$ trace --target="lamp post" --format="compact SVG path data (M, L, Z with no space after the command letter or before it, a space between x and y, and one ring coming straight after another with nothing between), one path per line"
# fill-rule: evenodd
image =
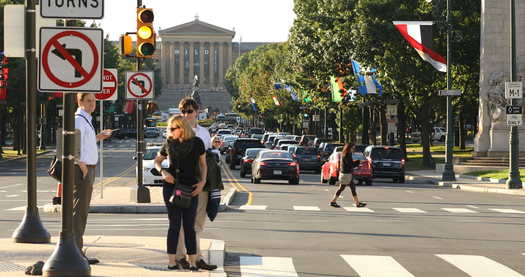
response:
M455 181L455 175L453 165L453 149L454 139L453 116L452 95L446 95L447 111L447 127L445 159L445 165L444 170L442 174L442 181ZM451 59L450 36L450 0L447 0L447 8L446 12L447 26L447 66L446 74L447 86L447 90L451 90L451 76L450 69Z
M519 143L518 126L514 125L510 127L509 142L509 176L506 183L508 189L522 189L522 184L519 169ZM516 38L515 34L516 30L515 21L515 0L510 0L510 38L511 42L510 53L511 66L510 68L511 82L515 82L517 80L516 59ZM522 101L520 100L511 99L511 105L515 105L515 101Z

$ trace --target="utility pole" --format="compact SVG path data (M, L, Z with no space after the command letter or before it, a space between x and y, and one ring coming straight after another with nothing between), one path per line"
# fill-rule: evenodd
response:
M451 95L446 95L447 111L447 122L446 149L446 153L444 170L442 174L442 181L455 181L455 175L453 165L453 156L454 134L453 112L452 99ZM446 13L447 25L447 61L446 72L447 90L451 90L451 74L450 69L451 59L450 36L451 21L450 14L450 0L447 0L447 9Z
M37 75L36 45L35 38L36 7L35 0L26 0L25 13L25 49L26 71L26 146L27 156L26 160L27 178L27 204L25 214L21 223L13 233L12 237L16 243L48 243L50 240L50 235L41 222L37 205L36 170L36 119L37 85L36 81Z
M508 189L521 189L522 185L519 168L519 137L518 130L519 126L514 125L510 127L509 154L509 176L506 183ZM510 54L511 66L510 68L511 82L517 81L516 51L516 29L515 0L510 0L510 37L511 41ZM519 103L514 103L523 100L519 99L519 100L511 98L511 106ZM521 107L521 102L519 104Z

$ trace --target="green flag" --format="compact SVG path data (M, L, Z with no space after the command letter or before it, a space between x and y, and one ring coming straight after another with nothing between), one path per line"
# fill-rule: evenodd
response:
M332 76L330 79L332 95L332 101L335 102L341 102L342 100L340 90L340 85L338 81L335 77Z

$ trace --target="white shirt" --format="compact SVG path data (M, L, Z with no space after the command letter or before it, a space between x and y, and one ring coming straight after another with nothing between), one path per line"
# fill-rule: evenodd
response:
M208 130L204 127L201 126L197 124L197 127L193 129L197 137L201 138L202 142L203 141L205 148L205 150L212 148L211 141L211 137Z
M79 107L75 113L75 129L78 129L80 132L80 154L79 161L87 164L88 165L96 165L98 162L98 153L96 135L94 128L91 124L92 116ZM82 118L83 115L86 119Z

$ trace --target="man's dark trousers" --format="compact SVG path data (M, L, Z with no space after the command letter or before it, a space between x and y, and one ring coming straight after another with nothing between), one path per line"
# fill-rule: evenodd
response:
M85 230L90 203L93 189L93 185L95 178L95 166L88 166L88 173L85 178L84 178L79 166L75 165L76 174L75 175L75 181L73 195L73 230L75 239L78 247L80 251L82 251L83 245L83 237Z

